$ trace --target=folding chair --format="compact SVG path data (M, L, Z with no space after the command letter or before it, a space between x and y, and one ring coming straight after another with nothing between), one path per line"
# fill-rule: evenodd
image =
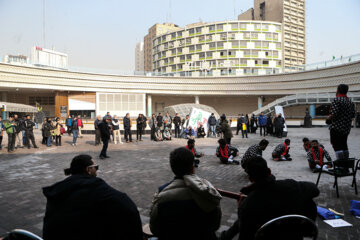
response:
M352 186L354 186L356 195L357 195L356 174L355 163L356 159L354 158L351 158L347 159L339 159L334 161L328 162L324 162L324 165L329 164L333 165L333 170L329 171L329 170L324 171L322 168L320 169L316 184L317 186L318 184L322 173L325 173L334 176L335 179L333 187L337 187L336 188L337 197L339 198L338 183L338 178L351 176L353 177Z
M260 228L257 231L255 235L255 240L267 240L271 239L284 240L299 240L305 238L303 237L311 238L315 240L317 239L318 229L315 223L310 219L304 216L300 215L286 215L271 220L266 223Z
M358 160L357 161L357 162L355 166L355 175L356 175L358 170L360 170L360 159ZM352 187L353 187L355 183L355 179L353 179Z

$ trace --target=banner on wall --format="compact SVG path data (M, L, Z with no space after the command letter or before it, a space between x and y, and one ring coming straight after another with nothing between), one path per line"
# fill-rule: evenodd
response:
M191 126L194 130L196 132L198 127L202 124L204 128L205 133L208 133L208 119L211 114L212 113L196 108L192 108L191 115L190 113L189 120L189 125L187 126Z

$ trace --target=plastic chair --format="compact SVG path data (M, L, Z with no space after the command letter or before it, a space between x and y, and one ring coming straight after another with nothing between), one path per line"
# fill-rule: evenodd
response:
M359 159L356 164L355 167L355 175L356 175L358 170L360 170L360 159ZM353 187L356 182L354 178L353 180L352 187Z
M6 240L43 240L43 239L36 235L28 231L20 229L14 229L3 239Z
M304 216L300 215L286 215L271 220L265 223L262 227L258 229L255 235L255 240L267 240L271 239L284 240L299 240L305 238L303 237L311 238L315 240L317 239L318 229L315 223L310 219Z
M317 180L316 185L318 185L320 178L322 173L324 173L334 176L335 179L333 187L337 187L336 188L337 197L339 198L338 183L337 179L343 177L353 176L352 186L354 186L356 195L357 195L356 174L355 163L356 159L354 158L350 158L348 159L341 159L330 162L325 162L324 165L327 164L332 164L334 170L330 171L324 171L321 167Z

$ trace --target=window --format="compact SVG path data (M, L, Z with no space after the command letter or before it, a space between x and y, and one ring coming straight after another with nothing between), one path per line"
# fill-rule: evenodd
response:
M180 46L184 46L185 44L185 40L183 39L181 39L179 44Z
M165 49L168 49L168 43L165 43L164 46Z
M162 37L162 41L165 41L166 39L166 35L163 35Z
M262 47L265 48L269 48L269 42L262 42Z
M202 50L202 45L198 44L197 46L196 44L196 50L198 51Z
M251 54L253 57L255 57L253 56L258 57L258 55L259 51L257 50L252 50L252 54Z
M174 41L173 41L169 43L169 48L173 48L174 46Z
M272 37L272 33L266 33L265 36L266 39L271 39Z
M184 61L185 59L185 55L181 55L183 56L180 56L180 61Z
M251 56L250 55L250 50L245 50L244 52L244 56L247 57Z
M259 24L254 24L254 29L260 29L261 27L261 25Z
M253 39L257 39L258 37L258 33L252 32L251 35L252 40Z
M186 60L191 60L192 59L191 55L186 55Z
M229 38L230 40L234 40L235 38L235 34L233 33L230 34L229 32Z
M209 28L210 33L211 31L215 31L215 25L210 25Z
M186 44L191 44L191 38L187 38L186 40Z
M200 59L201 58L205 58L205 53L203 52L199 54Z
M273 33L273 36L274 40L278 40L278 34L277 33Z
M41 105L55 105L55 97L51 96L45 96L41 97L37 96L30 96L29 99L29 105L31 105L35 106L36 104L37 103Z
M172 49L171 52L171 54L175 55L176 53L176 49Z
M182 37L182 33L184 32L180 31L182 32L178 32L177 35L178 37Z
M196 33L201 34L202 30L202 28L201 27L197 27L196 29Z
M217 48L223 48L224 46L223 42L218 42L217 44Z
M204 42L205 40L205 36L200 36L199 39L200 42Z
M240 47L245 48L247 47L247 41L242 41L244 40L240 41Z
M207 41L212 41L213 39L214 34L210 35L207 35L206 38Z
M216 44L214 43L210 43L209 48L212 49L216 48Z
M207 57L212 57L213 55L213 53L211 52L206 52L206 57L209 58Z
M220 39L224 41L228 40L227 39L227 34L226 33L222 33L220 36Z
M194 29L190 29L189 32L189 34L194 34Z
M239 41L234 41L230 42L232 43L232 48L238 48L239 46Z
M175 32L171 34L171 37L172 39L176 37L176 33Z
M250 33L249 32L245 32L244 34L244 38L247 39L251 38L250 37Z
M217 32L218 31L223 31L223 24L220 24L216 25Z
M232 22L231 27L233 30L237 30L238 28L238 23L233 23Z
M240 29L242 30L246 29L246 23L240 23Z
M189 47L189 51L192 52L190 51L195 51L195 45L194 47L193 45Z
M263 60L263 64L266 65L270 64L269 63L269 61L267 60Z
M241 58L240 60L240 64L243 65L247 65L247 59Z
M256 41L255 44L255 48L261 48L261 42L260 41Z

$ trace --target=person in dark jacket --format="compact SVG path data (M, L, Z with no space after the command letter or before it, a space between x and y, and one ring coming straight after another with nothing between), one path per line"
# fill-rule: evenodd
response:
M16 143L16 148L22 148L24 147L23 140L22 132L24 129L23 122L19 117L17 114L14 114L15 129Z
M65 120L65 124L67 128L67 132L70 137L72 130L73 121L70 115L69 115L67 119Z
M292 159L290 156L289 152L290 150L290 139L284 139L286 140L282 143L276 146L272 153L273 160L276 161L291 161Z
M33 132L33 128L35 125L35 123L31 121L30 116L31 115L26 115L26 120L24 122L24 126L26 134L26 139L27 137L26 143L29 150L30 148L30 139L34 148L38 148L36 144Z
M143 131L144 121L142 114L139 114L137 120L136 118L137 128L136 137L136 141L142 141L142 135Z
M314 183L308 182L299 182L291 179L281 180L275 180L275 177L270 174L270 170L267 166L266 162L262 157L258 156L248 162L246 171L252 184L241 189L241 198L238 209L238 219L229 230L222 232L220 239L225 240L233 239L236 234L239 233L239 240L251 240L255 239L255 233L261 226L270 220L282 216L292 214L296 214L305 216L315 221L317 213L317 209L313 199L319 195L319 190ZM290 236L282 235L290 233L286 231L279 232L279 239L294 239Z
M209 129L210 129L209 133L211 132L214 138L215 137L217 136L216 131L217 120L216 119L213 112L212 114L211 112L211 114L208 120ZM209 135L210 137L210 134Z
M141 114L143 119L142 134L143 135L145 135L145 131L147 124L147 117L143 114Z
M251 127L251 133L255 133L256 135L256 131L258 127L258 122L256 117L253 113L250 121Z
M221 163L227 164L231 164L233 163L239 165L239 161L233 159L240 154L239 153L238 149L232 146L228 145L225 139L219 139L218 141L219 145L216 150L216 156L220 159Z
M285 123L285 119L283 118L281 113L280 112L274 120L275 132L275 136L279 137L277 138L282 138L284 125Z
M227 141L225 142L230 145L231 143L231 139L233 136L231 128L226 119L226 118L225 114L222 114L221 119L221 129L223 134L223 138Z
M210 182L195 175L194 162L194 156L192 152L185 148L178 148L170 153L170 165L175 177L171 182L167 183L160 187L154 197L151 208L150 215L150 228L153 234L160 240L213 240L217 239L215 232L220 227L221 217L221 209L220 204L221 196Z
M248 134L246 133L248 133L247 129L248 123L246 118L245 118L243 114L242 113L240 119L238 119L238 124L240 124L241 131L242 135L242 138L246 137L247 138L248 138Z
M52 121L51 123L51 118L47 118L46 121L43 126L43 135L46 139L46 143L49 148L51 146L52 138L51 134L51 130L53 130Z
M101 122L101 115L98 115L96 120L94 121L95 137L95 146L99 145L100 144L101 134L99 127L98 127Z
M109 118L104 117L103 120L98 126L101 135L101 139L103 143L103 147L99 157L102 159L106 158L110 158L109 157L107 154L108 143L110 139L111 133L110 134L109 124L110 124L112 120Z
M206 135L204 128L202 124L200 124L200 125L197 129L197 137L200 138L204 138Z
M266 133L267 117L265 116L263 112L261 112L260 116L258 118L258 124L260 128L260 136L263 136L261 135L265 136L266 134Z
M159 114L158 112L158 116L156 118L157 123L157 127L162 128L163 122L163 117L160 112Z
M273 132L274 125L273 127L273 122L271 114L268 114L267 117L266 131L266 135L269 135L269 133L272 137L274 130Z
M131 114L127 113L123 120L124 128L124 134L126 142L127 143L132 142L132 138L131 127L132 123L131 122L130 115Z
M196 151L195 144L195 140L193 139L189 139L187 142L187 144L186 149L190 150L193 154L195 159L194 160L194 166L197 167L198 167L198 166L200 162L201 161L197 158L199 158L205 155L203 153L199 153Z
M175 128L175 138L180 138L180 130L181 120L178 113L177 112L173 120Z
M43 120L41 128L42 136L42 143L44 146L47 142L47 137L45 137L44 130L45 125L47 121L47 117L44 117Z
M43 188L43 193L47 199L46 209L43 227L43 240L79 240L83 239L90 240L142 240L142 226L140 216L136 206L132 200L125 194L111 187L102 179L97 177L97 171L99 167L89 155L78 155L72 160L70 168L64 170L66 175L72 175L65 179L51 186Z
M75 116L73 120L72 125L73 141L72 146L76 146L77 139L79 135L79 131L78 120L76 116Z
M236 135L239 135L239 131L242 129L241 116L242 115L238 114L237 122L237 126Z
M156 140L155 133L157 126L157 124L155 114L152 114L152 116L150 120L149 121L149 126L151 130L151 140L155 140L154 141Z

